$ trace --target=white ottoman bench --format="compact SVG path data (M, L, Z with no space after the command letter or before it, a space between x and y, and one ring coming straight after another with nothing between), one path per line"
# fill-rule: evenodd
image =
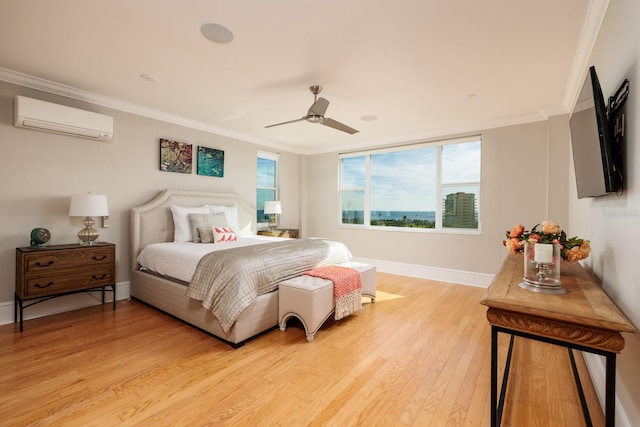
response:
M330 280L303 275L279 283L279 324L281 331L286 331L286 323L288 319L295 316L301 321L305 330L308 342L312 342L317 331L333 312L335 307L333 292L333 284ZM375 302L375 266L361 263L350 262L339 265L356 269L361 273L363 295L371 298L371 302Z
M371 302L375 302L376 294L376 274L377 270L375 266L369 264L352 261L340 264L337 266L352 268L358 270L360 273L362 285L362 296L370 297Z

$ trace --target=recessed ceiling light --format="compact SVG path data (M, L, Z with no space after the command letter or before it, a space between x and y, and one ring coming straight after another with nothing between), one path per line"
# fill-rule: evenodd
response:
M158 78L152 75L146 74L141 74L139 77L143 80L147 82L154 83L158 81Z
M365 115L361 117L362 122L363 121L373 121L377 120L377 116L373 115Z
M213 23L208 23L201 26L200 30L203 36L207 39L213 42L223 44L230 43L234 38L233 33L226 27L222 25Z

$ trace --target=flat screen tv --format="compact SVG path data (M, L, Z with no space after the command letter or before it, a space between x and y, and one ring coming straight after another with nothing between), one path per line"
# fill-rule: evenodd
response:
M595 67L591 66L575 106L570 118L570 129L578 198L595 197L618 191L622 180L621 160L608 116L607 108L596 72Z

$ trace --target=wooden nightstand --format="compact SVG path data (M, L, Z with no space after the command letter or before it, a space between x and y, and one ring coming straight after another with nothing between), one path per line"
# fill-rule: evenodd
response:
M260 230L256 233L259 235L275 237L292 238L299 238L299 229L276 229L274 230Z
M105 304L105 287L112 287L106 291L113 292L113 310L115 310L115 245L111 243L96 243L89 246L82 246L78 244L58 245L53 245L43 248L32 248L26 247L16 248L16 274L14 322L18 320L18 308L20 315L20 331L23 331L23 310L30 306L59 296L88 291L102 291L102 303ZM24 301L39 299L26 305Z

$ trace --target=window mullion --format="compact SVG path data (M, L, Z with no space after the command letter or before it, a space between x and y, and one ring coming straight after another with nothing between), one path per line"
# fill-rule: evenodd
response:
M368 226L371 225L371 210L370 197L370 193L371 169L371 155L367 155L365 165L365 176L364 201L364 216L363 223Z
M436 152L436 182L435 189L436 187L435 202L435 230L442 230L442 212L443 208L442 191L442 146L438 146Z

